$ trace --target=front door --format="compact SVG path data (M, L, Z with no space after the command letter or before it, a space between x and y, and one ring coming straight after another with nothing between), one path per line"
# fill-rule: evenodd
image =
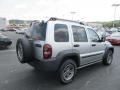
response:
M105 44L102 42L100 42L100 39L97 33L92 29L88 28L87 30L88 34L88 38L90 38L88 40L90 44L90 52L91 62L98 61L98 60L102 60L105 50Z

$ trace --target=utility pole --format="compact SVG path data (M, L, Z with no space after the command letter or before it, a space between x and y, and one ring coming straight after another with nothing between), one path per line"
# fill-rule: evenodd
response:
M75 15L76 13L77 12L73 11L69 13L72 15L72 21L74 17L74 13Z
M115 27L115 23L114 22L115 22L116 10L119 5L120 7L120 4L112 4L113 7L115 7L114 12L114 17L113 24L113 29Z

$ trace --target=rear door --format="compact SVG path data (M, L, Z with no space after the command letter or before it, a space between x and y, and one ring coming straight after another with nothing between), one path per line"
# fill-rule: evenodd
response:
M70 52L70 49L72 52L72 48L71 35L70 36L71 32L70 34L69 24L65 22L61 21L55 21L57 22L53 22L53 28L54 26L53 30L53 34L52 32L53 38L52 46L53 48L53 57L56 57L59 53L64 52Z
M89 56L90 50L90 45L88 41L86 32L84 27L75 25L71 25L73 36L73 50L75 50L79 51L80 57L81 57L80 62L81 65L88 64L90 62L89 59L88 54Z

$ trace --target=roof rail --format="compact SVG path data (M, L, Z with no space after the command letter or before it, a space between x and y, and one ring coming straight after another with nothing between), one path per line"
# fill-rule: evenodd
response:
M54 21L59 20L72 22L78 23L82 25L86 25L82 22L80 22L71 20L63 19L52 17L47 21Z

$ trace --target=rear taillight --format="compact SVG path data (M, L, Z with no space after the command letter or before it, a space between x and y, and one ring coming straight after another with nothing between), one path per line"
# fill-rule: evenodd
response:
M46 43L43 47L43 55L44 59L48 59L51 58L52 54L52 49L51 45L47 44Z

